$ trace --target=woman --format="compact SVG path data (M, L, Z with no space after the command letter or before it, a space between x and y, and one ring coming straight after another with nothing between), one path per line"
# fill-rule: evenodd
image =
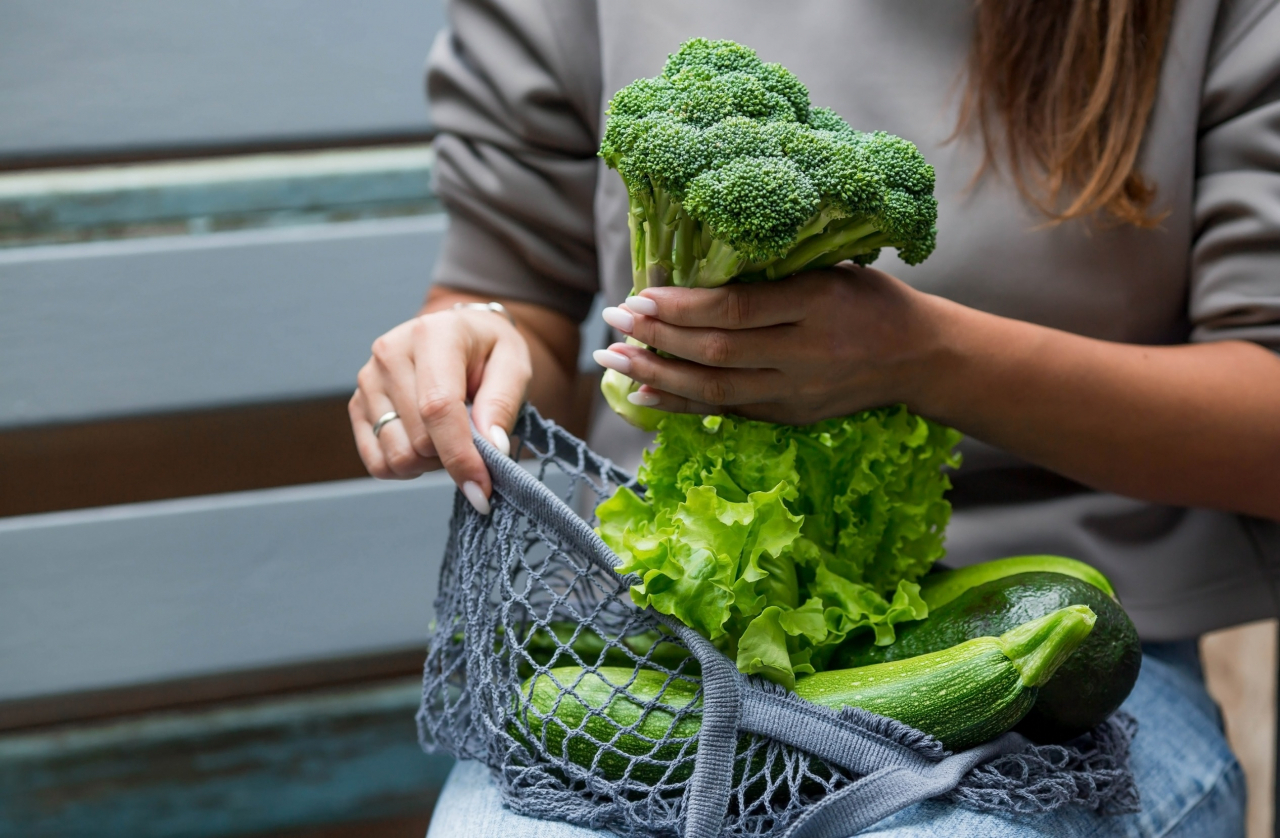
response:
M947 561L956 565L1018 553L1056 553L1084 559L1109 574L1146 642L1143 674L1127 706L1142 725L1133 750L1144 812L1112 819L1079 810L1015 821L929 802L905 810L872 830L877 835L1236 835L1242 833L1243 783L1199 674L1192 640L1204 631L1275 614L1280 536L1280 173L1280 12L1269 1L1021 0L913 4L593 2L472 0L452 6L450 27L433 49L427 81L438 138L437 186L452 222L424 313L378 338L350 406L360 454L374 476L408 478L443 465L480 512L488 511L489 478L470 440L467 411L501 448L522 399L564 422L572 416L577 384L577 328L598 289L616 305L630 286L623 184L595 158L607 94L660 68L666 53L688 37L731 38L788 67L809 85L813 103L832 107L857 128L887 130L914 141L937 169L940 235L936 254L914 269L884 255L873 269L839 268L767 284L708 290L652 289L604 313L611 327L684 360L663 359L616 343L594 357L646 385L634 398L669 411L726 412L798 424L896 402L966 432L965 465L956 477ZM522 819L501 808L482 768L459 766L441 798L432 835L586 835L584 828ZM606 410L597 410L592 447L633 463L645 440ZM463 306L499 300L514 317Z

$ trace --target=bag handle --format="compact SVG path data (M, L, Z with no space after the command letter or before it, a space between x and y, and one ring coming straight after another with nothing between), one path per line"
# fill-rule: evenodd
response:
M1022 749L1027 743L1027 739L1016 733L1010 732L990 742L948 757L925 767L890 766L865 776L843 789L828 796L802 814L784 834L784 838L846 838L855 835L887 817L911 805L954 789L972 768L995 757Z

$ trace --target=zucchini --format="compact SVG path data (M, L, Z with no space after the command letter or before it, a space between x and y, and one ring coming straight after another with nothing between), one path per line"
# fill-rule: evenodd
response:
M930 573L920 580L920 593L931 613L973 587L998 579L1021 573L1041 571L1057 573L1076 578L1101 590L1115 600L1115 593L1108 579L1100 572L1086 563L1070 558L1048 555L1027 555L992 560L961 568Z
M1118 708L1134 687L1141 664L1141 647L1136 629L1120 605L1101 590L1077 578L1049 572L1031 572L999 578L974 587L932 612L926 620L898 625L895 643L877 647L869 634L845 642L833 657L833 666L852 667L909 659L977 637L996 634L1069 605L1085 605L1097 615L1097 625L1073 655L1040 690L1034 706L1016 729L1042 744L1063 742L1095 728Z
M987 741L1012 728L1033 705L1037 687L1045 682L1090 633L1096 617L1086 606L1072 606L1015 628L997 637L982 637L921 657L847 670L822 672L797 681L796 695L828 708L859 707L903 722L938 737L947 748L959 750ZM610 780L627 776L651 784L686 779L692 768L701 715L687 711L701 703L696 679L671 678L655 670L601 667L595 675L578 667L563 667L529 678L523 685L517 719L524 731L512 731L522 741L540 741L548 752L590 769L594 764ZM652 701L657 704L646 712L642 704ZM633 760L638 756L648 757L653 762Z
M674 670L683 663L683 672L694 675L700 672L698 661L665 630L650 630L617 637L615 644L607 645L603 637L596 632L568 621L551 621L544 627L532 626L523 633L523 653L514 654L520 676L527 678L534 672L534 666L551 667L578 659L591 665L624 667L633 665L647 654L651 663ZM494 653L499 654L504 651L504 629L500 625L495 632ZM463 632L456 632L450 640L460 646L464 641Z
M666 631L650 630L618 637L614 645L607 645L604 638L596 632L567 621L552 621L544 628L539 627L527 632L524 647L530 658L540 666L552 666L574 662L565 647L570 648L581 661L593 665L623 667L632 666L648 652L651 663L673 670L685 660L685 672L692 674L698 672L696 659ZM528 665L521 659L521 666Z

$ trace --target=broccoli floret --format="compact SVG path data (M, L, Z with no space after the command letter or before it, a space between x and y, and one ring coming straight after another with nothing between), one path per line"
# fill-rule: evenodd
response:
M734 279L773 279L851 259L865 265L874 260L882 247L896 247L904 261L915 265L933 251L936 202L932 195L934 172L911 142L882 132L856 132L831 109L811 107L806 87L783 66L762 62L753 50L730 41L693 39L668 58L661 76L636 81L618 92L609 105L600 156L623 176L629 194L635 290L658 285L714 287Z
M912 143L884 132L858 132L829 108L812 108L806 87L782 65L762 62L752 50L729 40L693 39L669 56L661 76L636 81L619 91L609 104L600 156L621 174L628 192L634 291L653 286L717 287L731 281L772 280L850 260L864 265L876 260L882 247L894 247L909 265L923 261L934 249L937 206L932 193L935 173ZM634 424L652 428L663 414L624 401L635 384L620 374L606 373L604 391L610 406Z

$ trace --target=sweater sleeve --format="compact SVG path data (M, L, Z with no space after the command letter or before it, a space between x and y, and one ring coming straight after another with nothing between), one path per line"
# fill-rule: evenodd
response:
M434 282L479 294L511 298L550 307L580 322L586 316L598 285L593 219L601 93L598 25L593 0L452 0L449 9L449 26L438 36L427 63L427 92L437 136L434 188L449 213L449 227L435 271Z
M1192 253L1189 310L1193 341L1244 339L1280 350L1280 49L1280 5L1272 0L1241 0L1224 4L1206 73L1200 120L1195 207L1195 240Z

